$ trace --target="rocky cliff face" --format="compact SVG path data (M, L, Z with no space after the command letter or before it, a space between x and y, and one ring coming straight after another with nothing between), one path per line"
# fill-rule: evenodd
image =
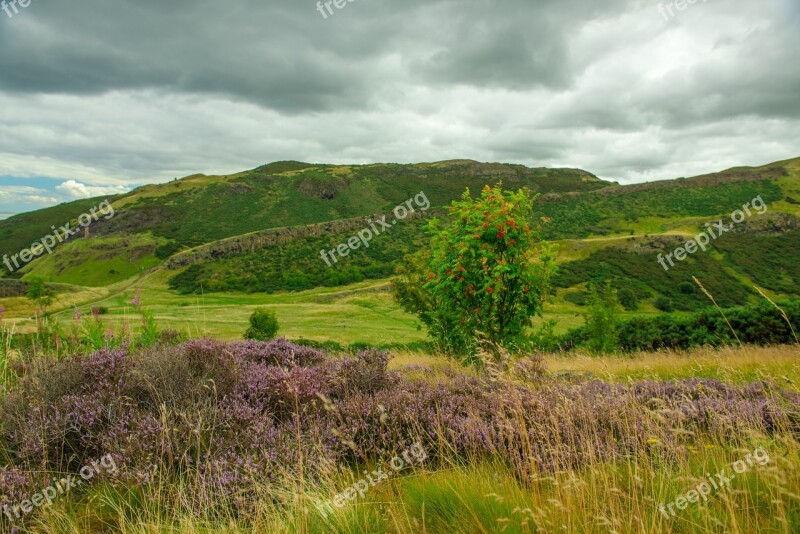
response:
M199 262L223 258L256 251L267 247L285 244L296 240L331 235L342 235L344 240L350 234L369 227L369 221L376 216L346 219L296 227L269 229L222 240L174 255L165 261L165 266L170 269L179 269ZM425 217L427 213L419 211L408 215L407 219L415 219ZM386 215L388 220L392 217L391 213Z
M27 291L27 285L19 280L0 279L0 297L5 298L24 296Z

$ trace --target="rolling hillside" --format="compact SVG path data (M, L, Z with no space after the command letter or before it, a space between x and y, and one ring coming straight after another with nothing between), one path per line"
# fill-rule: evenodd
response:
M800 235L797 231L800 208L800 158L754 168L738 168L702 176L626 186L606 182L585 171L569 169L532 169L517 165L485 164L464 160L412 165L333 166L283 161L229 176L192 176L165 184L146 186L111 199L117 215L91 225L89 238L77 237L22 269L15 277L39 274L54 282L89 288L128 287L137 277L158 268L162 286L182 295L219 293L256 294L341 286L390 277L405 254L412 253L425 244L424 224L429 216L447 217L444 207L464 191L500 181L507 187L527 187L540 193L534 221L543 237L558 244L560 271L555 281L556 306L566 314L580 310L586 299L586 282L611 278L624 295L629 312L692 311L708 305L690 279L699 276L724 306L755 300L754 283L777 295L798 295L800 275L795 259L800 256ZM328 268L318 251L331 249L366 226L366 216L384 213L423 190L432 205L424 217L406 219L366 247ZM104 199L89 199L0 221L3 250L14 251ZM758 196L768 208L712 243L709 251L692 255L666 273L656 260L701 231L704 223L722 218Z

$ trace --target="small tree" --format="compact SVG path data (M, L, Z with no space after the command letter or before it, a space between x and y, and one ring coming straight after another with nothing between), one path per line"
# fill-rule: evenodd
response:
M511 347L522 338L534 315L539 315L549 293L551 277L555 270L550 248L539 240L537 233L529 225L532 215L533 199L527 190L516 192L504 191L499 184L493 188L486 186L478 199L473 199L468 189L460 201L453 202L450 208L451 224L442 229L438 220L433 219L426 228L431 237L430 245L409 260L394 283L396 300L408 311L419 316L431 335L446 352L459 355L475 355L479 338L490 345Z
M37 327L41 332L42 326L41 317L47 315L47 309L52 302L54 292L47 287L45 278L41 276L36 275L30 277L27 281L28 285L27 298L33 301L37 306L36 314L37 322Z
M52 302L53 292L46 285L46 278L39 276L31 276L27 281L28 289L26 297L35 302L44 314L47 308Z
M585 316L587 329L589 334L588 345L591 351L598 353L607 353L614 352L618 347L620 303L616 291L607 280L600 288L590 285L588 303L589 310Z
M275 313L265 308L257 308L249 319L250 325L245 334L246 339L262 341L267 341L275 338L279 329L279 325Z

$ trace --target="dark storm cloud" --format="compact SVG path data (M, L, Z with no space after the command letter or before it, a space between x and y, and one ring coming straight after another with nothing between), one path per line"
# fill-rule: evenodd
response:
M96 187L117 188L200 172L227 173L281 159L351 163L383 161L411 162L455 158L516 162L538 166L572 165L621 182L689 175L739 164L756 164L799 155L795 141L800 133L800 74L795 51L800 29L800 10L795 0L710 0L693 4L667 21L658 10L665 0L503 0L353 0L323 19L314 0L242 1L36 0L10 19L0 11L0 176L51 176L71 185L71 195Z
M395 79L420 83L433 82L522 89L538 85L561 87L569 84L573 76L566 29L599 15L597 6L588 9L576 0L535 2L511 0L502 4L486 0L407 2L358 0L324 20L311 0L271 3L249 0L231 3L204 0L175 2L80 0L63 3L41 0L7 24L1 40L0 88L10 91L83 94L142 88L217 94L246 99L283 112L315 111L362 105ZM393 53L405 56L408 72L394 72L380 64ZM623 9L622 0L603 2L605 14Z
M362 48L348 50L335 35L325 38L332 28L315 16L313 5L297 1L274 4L252 1L233 3L206 0L169 2L78 0L70 3L40 2L11 20L2 22L6 27L0 39L0 68L5 74L0 80L0 88L9 91L84 94L101 93L114 90L158 89L173 92L206 93L244 99L284 111L318 110L356 103L367 97L372 70L364 61Z

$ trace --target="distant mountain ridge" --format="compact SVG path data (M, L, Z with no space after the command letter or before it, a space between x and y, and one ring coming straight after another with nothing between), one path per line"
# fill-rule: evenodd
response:
M231 175L210 176L198 174L161 184L143 186L124 194L109 197L118 213L113 219L93 225L92 232L96 235L149 232L156 236L188 246L194 246L250 232L273 228L304 225L365 216L389 210L418 192L425 190L434 206L442 206L459 197L467 186L476 189L488 182L502 181L511 188L525 186L542 193L594 190L611 184L585 171L574 169L529 168L522 165L483 163L466 160L456 160L432 163L412 164L332 165L286 161L272 163ZM0 223L0 242L4 249L17 251L49 232L50 225L60 225L80 215L87 207L96 205L98 199L87 199L15 216Z

